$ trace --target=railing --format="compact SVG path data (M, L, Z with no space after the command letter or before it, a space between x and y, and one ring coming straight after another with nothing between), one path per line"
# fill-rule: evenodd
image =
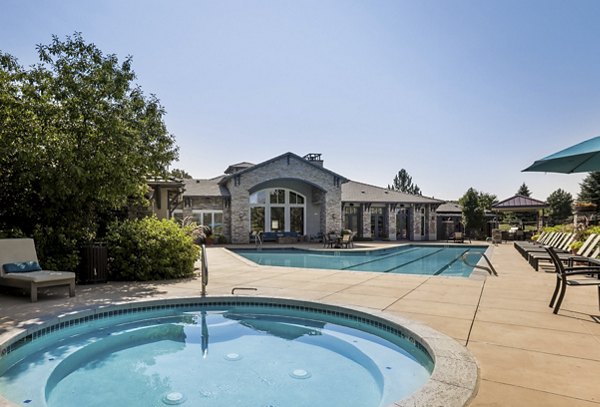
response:
M486 261L489 266L489 267L479 265L475 264L469 263L467 259L469 254L470 254L470 251L466 251L461 257L462 261L469 266L475 268L477 268L485 270L491 275L498 276L498 273L497 273L488 257L483 253L481 253L481 255Z
M235 295L235 291L240 290L247 290L256 291L259 289L252 287L234 287L231 291L232 296L234 293Z
M206 287L208 284L208 261L207 257L206 248L204 244L202 244L201 247L201 281L202 287L201 292L201 296L206 296Z
M252 235L254 238L255 248L258 250L262 250L263 238L262 232L253 232Z

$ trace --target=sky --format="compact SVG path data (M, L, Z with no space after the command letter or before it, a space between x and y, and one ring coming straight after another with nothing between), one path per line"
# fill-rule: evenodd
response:
M131 54L137 82L146 94L156 94L166 110L165 122L179 149L179 160L171 166L185 170L197 179L219 176L231 164L245 161L259 163L287 152L298 154L321 153L327 168L351 180L386 187L400 170L405 169L425 195L447 200L459 199L469 188L496 195L499 200L510 198L524 182L536 199L544 200L559 187L576 197L585 174L522 173L533 161L600 134L600 2L595 0L434 0L395 1L275 0L268 1L124 0L0 0L0 51L15 56L24 67L38 62L36 45L79 32L106 54L116 54L121 60Z

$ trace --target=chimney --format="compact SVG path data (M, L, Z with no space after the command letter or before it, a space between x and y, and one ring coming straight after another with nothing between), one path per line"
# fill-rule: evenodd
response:
M322 153L307 153L303 158L308 161L321 167L323 167L323 161L321 158Z

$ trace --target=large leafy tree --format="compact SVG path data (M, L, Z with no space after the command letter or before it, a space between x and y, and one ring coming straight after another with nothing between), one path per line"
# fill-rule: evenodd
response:
M483 192L478 192L478 201L479 205L484 211L486 210L490 210L492 209L492 205L498 202L497 197L496 195L491 194Z
M472 235L479 233L483 226L484 222L484 209L481 207L479 199L479 192L473 188L469 188L463 196L459 200L460 205L462 206L463 216L463 222L465 226L465 230Z
M519 195L527 197L531 197L531 193L528 187L524 182L519 188L517 192L517 195Z
M600 208L600 172L591 172L585 177L580 185L580 191L578 195L578 200L584 202L590 202L596 205L596 208Z
M163 121L165 112L155 95L145 96L140 88L134 85L135 74L131 66L131 56L120 63L115 55L105 54L93 44L86 43L80 33L61 40L55 35L49 45L37 45L40 63L28 68L21 67L13 56L0 52L0 192L0 229L17 230L27 235L34 235L46 259L64 263L67 254L73 254L78 243L94 237L99 227L114 211L143 196L147 175L164 176L169 163L177 157L177 148Z
M462 207L463 215L463 222L466 230L471 236L476 237L480 235L483 232L485 224L485 210L491 210L492 205L498 201L495 195L478 191L473 188L469 188L465 194L459 199L459 203Z
M412 183L412 178L405 169L401 169L398 173L394 178L392 185L388 185L388 189L416 195L421 195L422 193L420 189L417 185Z
M549 215L553 224L557 224L564 223L572 214L573 198L571 194L559 188L550 194L546 200L549 207Z

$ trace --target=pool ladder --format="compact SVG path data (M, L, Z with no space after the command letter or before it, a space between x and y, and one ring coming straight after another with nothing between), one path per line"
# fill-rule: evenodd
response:
M201 296L204 297L206 296L206 287L208 284L208 261L206 252L206 248L204 244L202 244L201 247L201 281L202 287L201 292Z
M489 266L489 267L479 265L470 263L468 261L468 256L470 253L470 251L467 251L462 254L461 258L464 263L474 268L477 268L485 270L491 275L498 276L498 274L492 264L488 257L483 253L481 253L482 256L486 261Z

